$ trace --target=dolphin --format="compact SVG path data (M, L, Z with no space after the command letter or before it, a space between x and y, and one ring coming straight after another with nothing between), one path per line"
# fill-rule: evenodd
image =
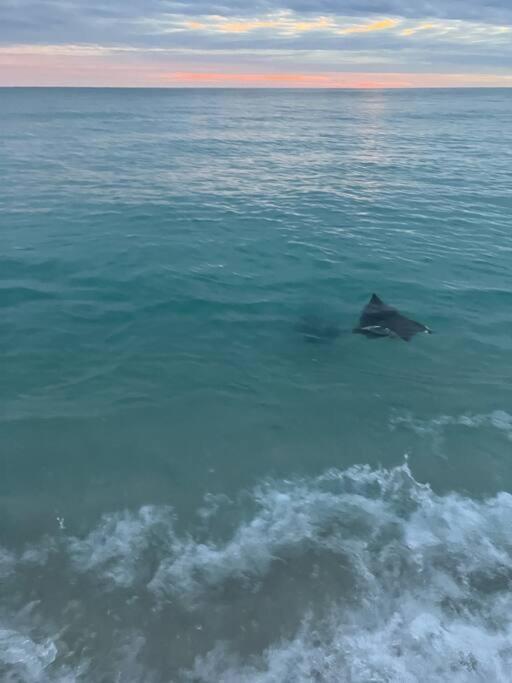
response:
M431 334L431 330L424 325L408 318L404 316L395 309L387 305L375 294L373 294L368 304L364 307L359 321L359 325L353 329L353 332L364 335L369 338L390 337L400 338L407 342L411 340L414 335L420 332Z

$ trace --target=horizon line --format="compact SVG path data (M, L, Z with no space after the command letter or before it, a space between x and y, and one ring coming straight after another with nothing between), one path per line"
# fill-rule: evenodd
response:
M246 90L250 91L257 90L297 90L320 91L358 91L365 90L369 91L380 90L506 90L512 89L512 85L454 85L422 86L296 86L281 85L277 86L221 86L181 85L177 86L171 85L136 85L132 86L126 85L103 85L99 86L91 85L0 85L0 89L36 89L43 90L47 89L120 90Z

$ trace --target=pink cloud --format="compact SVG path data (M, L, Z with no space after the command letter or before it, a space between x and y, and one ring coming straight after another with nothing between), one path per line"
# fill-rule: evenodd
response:
M393 87L408 87L411 82L401 74L393 74L389 75L357 73L285 73L279 72L247 73L177 71L162 75L168 85L204 86L263 87L293 87L316 88L338 88L342 87L359 88L378 88L389 84Z
M248 65L244 70L218 64L213 70L204 57L204 65L197 62L187 64L184 56L176 57L168 54L154 53L150 59L136 51L110 51L103 48L71 49L66 53L54 53L48 48L24 46L23 49L0 49L0 86L72 86L139 87L269 87L344 88L462 87L467 86L512 86L512 75L441 73L412 73L400 72L388 73L362 72L253 70Z

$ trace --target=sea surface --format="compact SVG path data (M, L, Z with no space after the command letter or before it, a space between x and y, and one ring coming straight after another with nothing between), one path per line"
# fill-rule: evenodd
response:
M512 89L373 91L0 89L0 681L7 683L511 683L512 671ZM410 341L365 338L351 332L372 293L433 330Z

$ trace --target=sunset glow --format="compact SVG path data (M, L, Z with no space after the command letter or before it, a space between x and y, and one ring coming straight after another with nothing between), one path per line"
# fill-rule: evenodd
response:
M11 0L8 6L0 7L0 85L180 87L320 87L324 88L399 87L510 86L512 82L512 9L486 13L462 12L454 6L432 2L429 16L399 14L391 1L387 12L363 16L349 12L342 1L329 4L339 10L317 14L313 9L297 12L293 0L278 0L270 12L270 2L263 3L266 10L248 12L234 0L226 0L223 15L205 0L199 13L189 1L179 4L180 13L149 11L137 0L127 7L101 0L91 0L96 10L89 13L78 0L69 0L69 7L77 11L60 16L57 5L42 0L48 13L47 22L30 22L30 15L22 13L29 0Z

